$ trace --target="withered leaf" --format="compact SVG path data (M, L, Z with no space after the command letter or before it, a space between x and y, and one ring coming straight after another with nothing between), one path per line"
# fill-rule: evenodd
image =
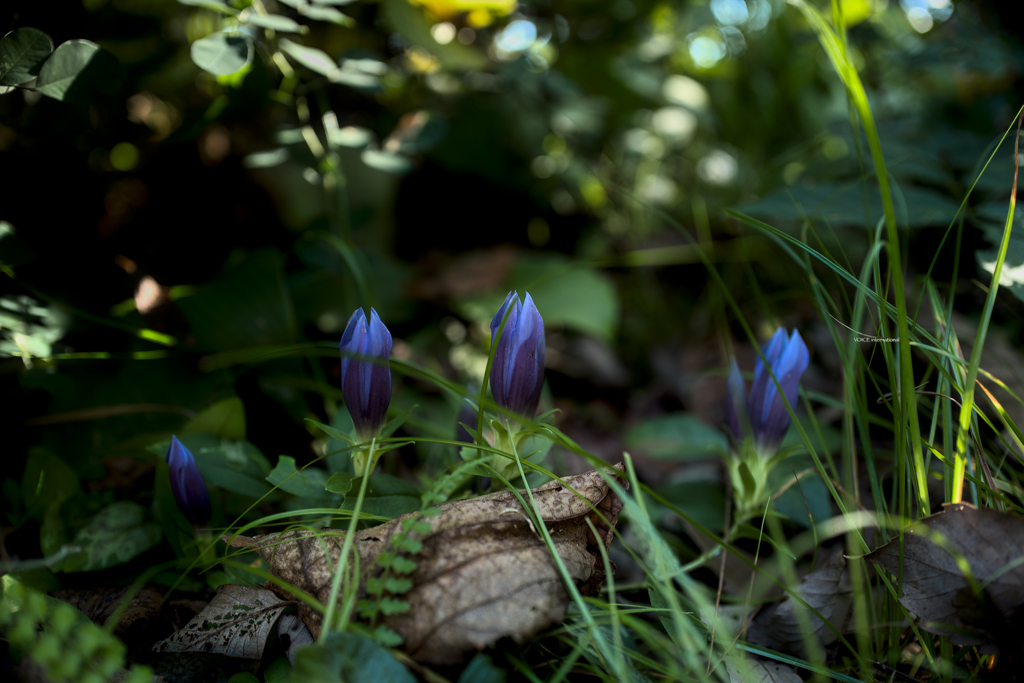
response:
M977 509L968 504L946 504L943 511L924 519L907 529L904 535L903 593L900 601L906 609L919 617L921 627L931 633L950 636L953 644L969 645L1000 640L1000 629L1024 602L1024 566L1019 562L1024 553L1024 519L989 509ZM897 576L899 571L899 548L897 538L868 554L865 558ZM958 564L954 552L965 559L981 593L977 595Z
M263 588L238 585L221 585L210 603L183 628L153 646L153 652L197 652L221 654L233 657L259 660L272 628L282 613L291 603L282 601L272 592Z
M775 662L749 658L738 655L727 657L726 662L726 668L731 683L802 683L802 679L794 668Z
M401 532L405 516L357 533L355 548L359 558L361 598L365 597L365 581L384 575L376 560L385 549L415 562L411 589L400 597L410 605L407 612L387 615L383 623L403 637L405 649L417 660L434 664L459 663L467 652L488 647L506 635L521 643L565 617L569 595L538 532L512 493L506 491L440 505L440 514L420 519L423 524L409 535L421 544L417 552L393 548L392 537ZM596 595L605 577L597 543L608 547L621 505L599 472L593 471L563 480L575 493L556 480L532 490L540 515L549 530L562 561L583 594ZM329 598L331 579L324 547L330 552L331 566L336 566L345 533L326 528L320 531L301 530L232 541L233 545L253 548L267 560L272 573L326 603ZM299 612L316 639L322 626L322 615L302 604ZM601 538L595 539L585 520L593 522Z
M144 641L150 636L149 643L171 631L169 627L164 630L164 620L162 606L163 594L159 588L150 584L145 584L130 597L114 628L114 634L131 643ZM129 590L128 586L116 586L85 589L66 589L54 591L50 595L77 608L96 624L104 625L117 609L128 594Z
M799 602L787 595L782 601L758 615L748 632L748 640L756 644L806 657L805 633L800 622L805 621L808 635L824 645L827 641L826 636L830 634L825 622ZM835 552L824 567L806 575L800 585L799 592L804 601L818 612L828 622L841 623L849 606L847 598L849 591L848 581L844 581L846 562L841 552Z

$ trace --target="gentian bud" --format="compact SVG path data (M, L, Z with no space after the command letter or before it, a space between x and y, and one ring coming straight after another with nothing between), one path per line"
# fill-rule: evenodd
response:
M744 402L744 383L734 360L730 372L726 410L727 425L739 441L743 436L741 426L748 419L758 449L762 452L772 452L777 448L791 422L790 415L771 376L766 370L764 363L759 357L755 365L754 378L749 397ZM809 363L809 354L806 346L798 332L794 330L790 338L781 327L767 344L762 347L763 356L777 379L790 406L795 408L800 380Z
M490 376L492 392L497 403L512 412L529 418L535 415L544 381L544 362L546 347L543 321L530 295L526 294L524 302L520 302L515 292L510 292L491 323L492 345L507 311L508 317L496 349Z
M392 344L392 337L373 309L368 324L363 309L359 308L350 317L339 345L342 352L341 365L341 387L345 403L352 417L356 432L360 439L368 440L377 435L385 420L392 390L389 360Z
M204 526L210 521L210 502L208 490L191 453L173 434L166 458L168 465L172 492L177 503L184 516L195 525Z

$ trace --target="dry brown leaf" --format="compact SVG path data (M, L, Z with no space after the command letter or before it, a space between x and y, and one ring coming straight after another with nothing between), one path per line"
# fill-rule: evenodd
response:
M419 553L406 555L418 564L411 576L413 587L401 597L411 605L408 612L387 617L384 623L403 637L405 649L418 660L434 664L458 663L468 651L488 647L506 635L521 643L564 618L569 596L541 537L512 493L506 491L440 505L440 514L420 519L430 525L429 532L409 534L423 544ZM601 543L607 548L622 505L596 470L563 479L578 495L556 480L532 490L541 517L545 522L561 558L583 595L597 594L605 575L596 540L588 527L587 518L597 527ZM234 541L232 545L251 548L266 558L272 573L325 603L329 600L331 578L323 548L329 548L332 567L338 561L345 533L327 529L319 531L294 531ZM360 584L383 573L375 561L383 550L394 550L389 542L408 515L357 533L355 544L361 570ZM303 604L299 611L315 639L319 635L323 616Z
M827 641L827 635L832 633L826 629L826 622L788 595L781 602L760 614L747 632L750 642L803 657L807 657L805 637L799 621L806 620L808 635L824 645ZM799 591L802 598L826 620L834 624L843 622L849 603L845 598L849 593L848 581L844 582L846 561L841 552L836 552L829 560L825 567L810 573L802 580Z
M921 627L930 633L952 636L952 642L959 645L969 645L1000 640L1024 603L1024 519L989 509L977 509L967 503L944 505L944 510L908 528L904 535L903 594L900 601L906 609L919 617ZM899 546L897 538L868 554L866 559L879 565L894 575L899 574ZM963 557L970 566L970 572L982 590L981 595L976 595L958 564L954 552Z
M263 650L272 628L284 610L291 602L282 601L272 592L263 588L238 585L221 585L212 601L183 628L153 646L153 652L199 652L226 655L232 657L258 660L262 658Z
M120 616L113 632L123 639L130 642L142 642L152 633L151 642L169 632L170 628L164 630L162 605L163 593L158 587L145 583L131 598ZM74 606L95 623L104 625L117 609L130 589L126 586L84 589L64 589L51 592L52 596Z

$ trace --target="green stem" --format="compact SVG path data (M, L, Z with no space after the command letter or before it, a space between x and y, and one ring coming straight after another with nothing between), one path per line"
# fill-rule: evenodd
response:
M348 565L348 557L351 552L360 512L368 486L369 475L374 463L373 455L376 448L376 438L371 443L364 474L360 486L356 502L354 507L337 566L334 571L329 599L327 603L322 626L317 643L324 643L329 632L336 608L341 586L342 577L346 572ZM350 609L346 609L340 616L338 630L343 630L347 624L350 614Z

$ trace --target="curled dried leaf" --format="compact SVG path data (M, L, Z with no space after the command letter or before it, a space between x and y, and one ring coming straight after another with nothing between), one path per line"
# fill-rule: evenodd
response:
M565 617L569 595L538 531L511 491L505 491L440 505L438 514L419 519L406 536L418 542L396 550L391 537L401 534L408 515L357 533L355 544L360 570L361 598L366 596L365 583L385 574L378 560L385 551L409 562L411 588L401 596L410 609L386 615L383 623L403 638L405 649L417 660L434 664L457 663L470 650L486 648L507 635L520 643ZM601 473L594 471L542 485L532 491L539 512L570 575L584 595L595 595L606 577L597 544L609 545L622 503L610 491ZM233 541L233 545L255 549L268 563L272 573L325 603L329 600L332 575L327 566L336 567L345 533L325 528L317 531L300 530ZM299 613L316 639L322 627L322 615L303 604ZM587 518L596 526L598 538L589 530Z

